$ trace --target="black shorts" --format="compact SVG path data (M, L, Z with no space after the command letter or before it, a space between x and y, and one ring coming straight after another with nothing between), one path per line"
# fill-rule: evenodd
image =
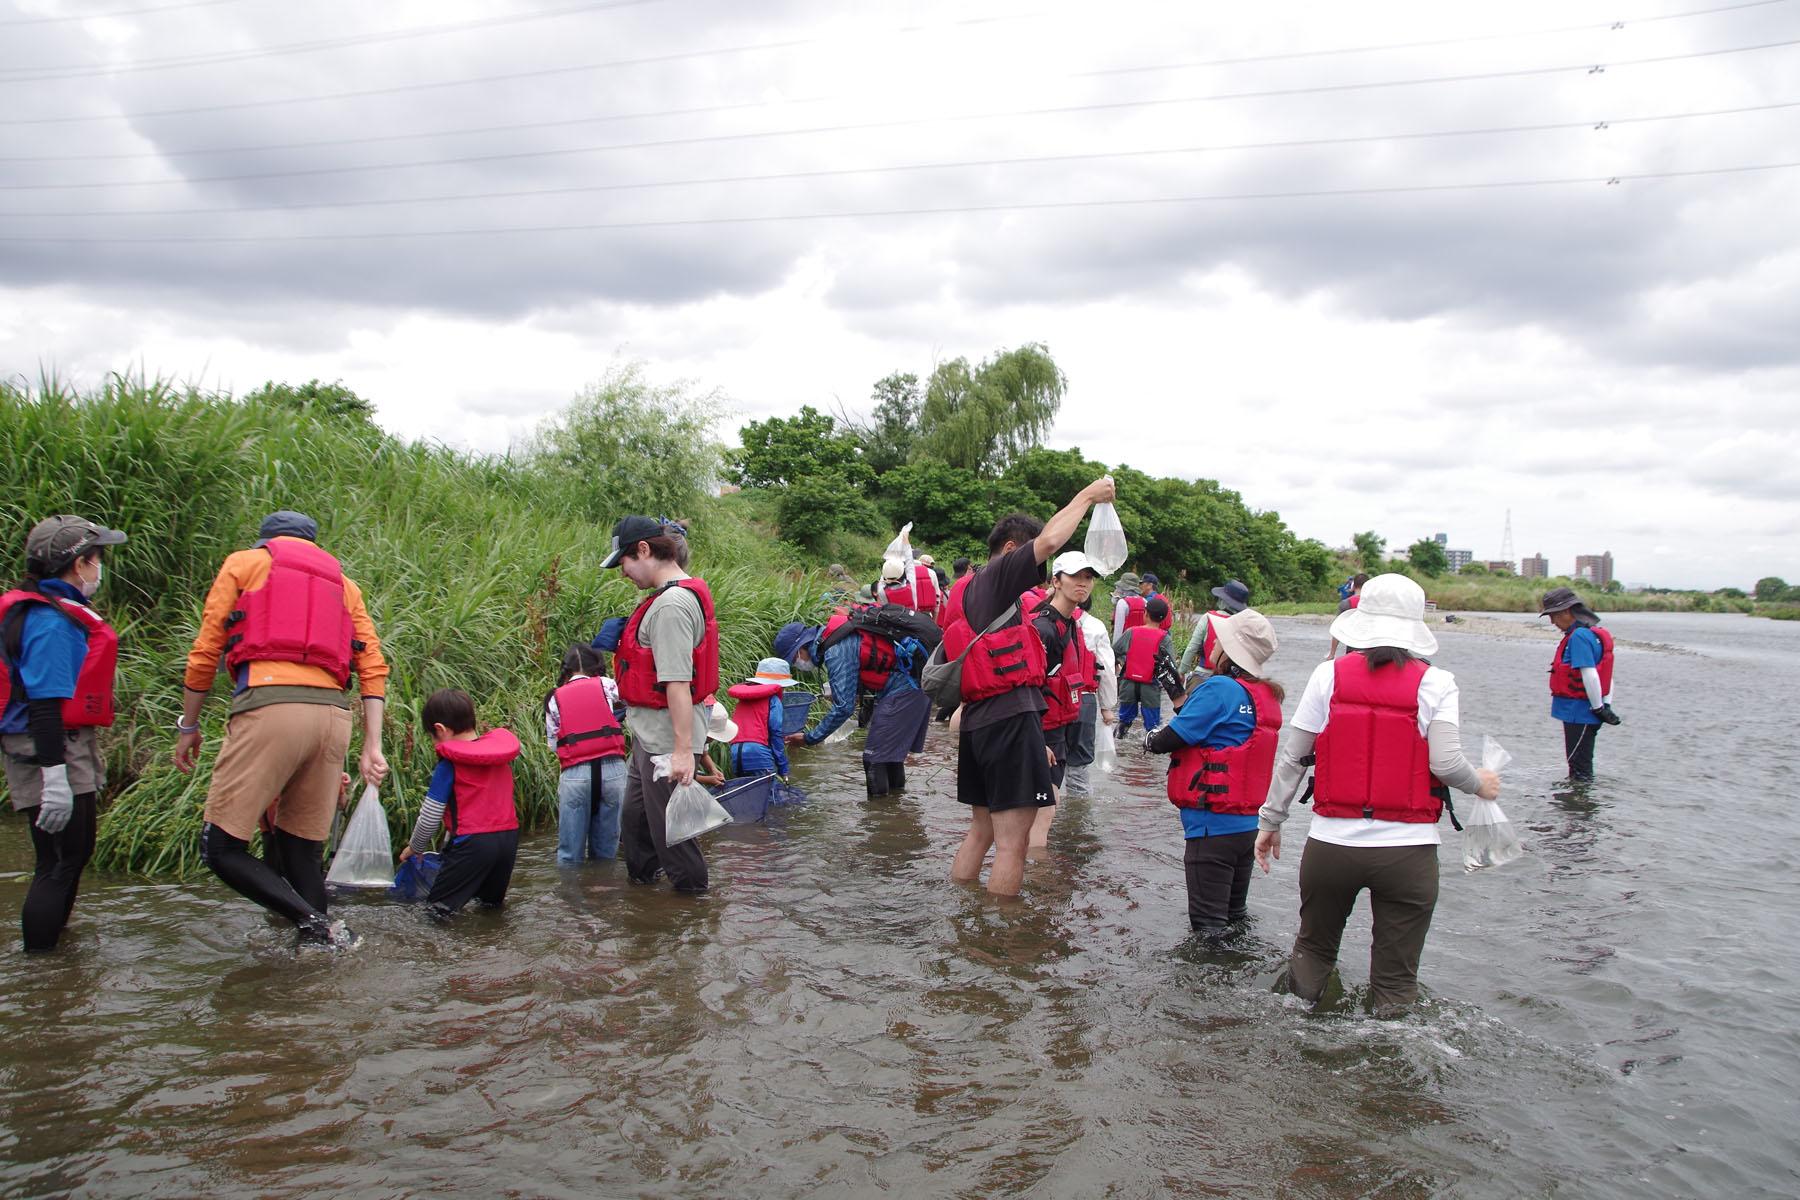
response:
M501 905L508 890L517 852L518 834L517 829L475 834L452 840L445 848L439 872L426 898L427 906L440 913L455 913L473 899L488 905Z
M1025 712L973 731L965 730L960 735L957 781L957 799L963 803L997 812L1023 808L1049 807L1055 801L1040 712Z
M1047 749L1055 755L1055 761L1051 768L1050 777L1055 787L1062 788L1069 760L1073 735L1080 725L1076 722L1043 731Z

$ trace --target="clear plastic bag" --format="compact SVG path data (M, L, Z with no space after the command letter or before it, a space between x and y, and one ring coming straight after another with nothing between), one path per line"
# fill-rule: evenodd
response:
M342 886L391 888L395 881L395 867L387 818L374 784L366 786L345 830L327 875L327 882Z
M907 522L884 551L884 562L896 564L904 569L912 564L913 553L910 544L910 532L913 526L913 522Z
M1109 773L1113 771L1116 765L1116 742L1111 724L1101 720L1096 726L1094 764L1104 771Z
M1110 575L1124 565L1128 556L1128 549L1123 528L1114 505L1110 502L1102 502L1094 505L1089 521L1083 552L1103 575Z
M705 787L691 781L675 788L666 808L666 843L672 845L692 839L731 822L732 816Z
M1497 802L1477 798L1463 819L1463 859L1466 872L1507 864L1523 854L1523 847L1511 823ZM1484 769L1499 772L1511 761L1512 755L1490 736L1484 735L1482 765Z

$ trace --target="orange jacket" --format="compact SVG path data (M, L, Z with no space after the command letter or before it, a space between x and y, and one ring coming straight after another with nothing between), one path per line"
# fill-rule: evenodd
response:
M228 637L224 622L238 606L239 594L262 586L269 574L271 556L263 550L251 549L232 553L226 558L204 604L201 625L188 658L184 681L189 690L209 691ZM364 646L353 654L362 696L384 699L386 678L390 672L358 586L346 576L344 580L344 603L352 618L356 639ZM248 664L247 686L288 685L338 688L336 680L322 668L296 663L255 661Z

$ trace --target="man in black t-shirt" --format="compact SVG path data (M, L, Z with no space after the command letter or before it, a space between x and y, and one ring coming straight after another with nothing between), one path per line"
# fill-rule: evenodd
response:
M971 807L971 826L954 859L952 879L976 882L989 847L995 852L987 890L999 896L1019 894L1028 841L1037 808L1052 805L1051 762L1040 721L1046 706L1040 687L1024 685L966 705L961 716L956 798ZM1093 504L1114 499L1113 483L1105 477L1089 485L1044 525L1020 512L997 522L988 538L989 561L966 587L962 603L970 628L979 634L1029 589L1045 582L1043 566L1073 534Z

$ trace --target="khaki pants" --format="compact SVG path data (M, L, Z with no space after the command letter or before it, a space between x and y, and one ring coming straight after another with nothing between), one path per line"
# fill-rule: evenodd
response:
M1306 1000L1318 1000L1337 961L1344 928L1361 889L1368 888L1373 921L1370 961L1370 1007L1377 1016L1401 1014L1416 1002L1418 965L1437 900L1439 883L1437 845L1351 848L1311 838L1306 842L1299 873L1300 928L1293 947L1289 975L1292 991Z
M13 807L16 811L39 807L42 796L42 767L19 759L35 757L37 744L29 734L10 734L0 737L0 749L4 750L5 772ZM95 727L65 729L65 761L71 791L73 795L97 794L104 788L104 765Z
M276 828L306 840L325 842L337 803L352 729L352 712L332 705L295 702L269 705L237 714L228 723L225 743L216 761L204 811L205 821L246 842L256 832L259 819L277 797L281 800L275 819Z

